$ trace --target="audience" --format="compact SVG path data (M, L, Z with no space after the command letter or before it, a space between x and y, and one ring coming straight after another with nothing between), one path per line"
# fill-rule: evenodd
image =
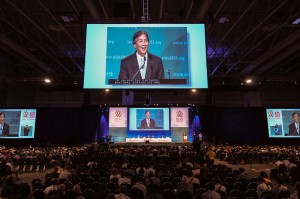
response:
M0 147L0 164L2 184L1 198L58 198L62 199L77 198L91 199L96 198L145 199L182 198L186 199L191 198L217 199L230 198L287 198L291 195L291 198L298 198L300 191L300 184L296 175L292 175L293 171L297 175L299 162L295 152L299 150L293 147L265 146L261 147L239 146L210 146L200 153L191 146L122 146L114 145L108 147L106 153L90 150L86 147L28 147L12 148ZM262 163L271 162L276 163L276 183L272 183L266 172L262 170L257 177L250 177L243 168L235 170L227 166L214 163L216 157L231 164L244 163ZM47 173L44 179L35 179L32 183L32 192L28 183L15 183L20 172L30 172L43 171L44 166ZM296 192L292 195L284 184L287 179L290 184L295 182ZM200 155L207 156L206 160Z

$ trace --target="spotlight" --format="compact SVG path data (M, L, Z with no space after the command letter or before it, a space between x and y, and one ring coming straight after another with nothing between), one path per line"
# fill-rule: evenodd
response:
M109 89L105 89L105 92L109 92L110 90Z
M51 79L50 78L46 78L44 80L46 84L47 82L47 84L51 83Z
M246 79L245 82L247 84L251 84L252 83L252 79Z
M192 89L192 91L194 94L197 90L196 89Z

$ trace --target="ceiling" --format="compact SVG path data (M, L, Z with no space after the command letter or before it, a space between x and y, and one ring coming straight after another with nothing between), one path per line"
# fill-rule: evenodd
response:
M262 1L254 0L250 1L244 0L161 0L154 1L140 0L11 0L2 0L0 10L0 75L2 82L2 86L11 83L23 81L40 81L47 76L53 78L56 85L77 85L82 86L84 66L85 38L85 22L111 22L118 23L137 22L152 23L159 22L163 23L204 22L206 26L208 69L209 80L211 86L240 84L246 77L253 77L258 83L271 82L291 82L300 81L300 24L292 24L300 15L300 1L290 0L266 0Z

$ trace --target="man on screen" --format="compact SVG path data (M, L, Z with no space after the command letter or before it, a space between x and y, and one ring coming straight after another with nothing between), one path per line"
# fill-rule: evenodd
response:
M9 134L9 125L5 123L4 124L5 114L2 112L0 112L0 136L8 136Z
M30 131L30 129L28 125L26 125L23 130L24 136L28 136L28 135Z
M287 135L292 136L298 136L300 135L299 132L299 114L296 112L295 111L292 115L294 121L289 125L289 134Z
M128 56L121 60L120 70L119 74L118 79L164 79L164 69L162 61L160 58L148 52L149 40L148 33L142 30L138 30L133 36L133 40L132 42L136 51L132 54Z
M140 129L148 129L155 128L155 122L154 120L150 118L150 111L148 110L146 110L145 115L145 120L144 118L141 122Z

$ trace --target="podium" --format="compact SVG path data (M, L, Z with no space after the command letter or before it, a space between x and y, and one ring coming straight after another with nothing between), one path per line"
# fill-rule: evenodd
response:
M188 143L188 137L184 132L183 137L183 143Z

